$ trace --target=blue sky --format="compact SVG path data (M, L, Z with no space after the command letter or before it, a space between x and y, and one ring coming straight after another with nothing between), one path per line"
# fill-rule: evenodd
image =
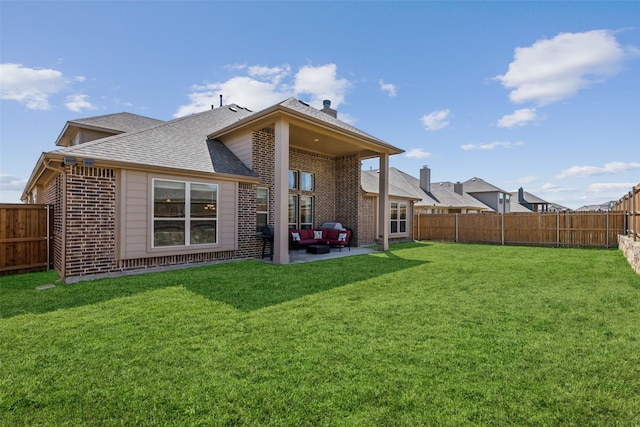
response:
M55 141L67 120L125 111L164 120L218 106L220 93L226 102L258 110L293 96L321 109L322 99L330 99L341 119L406 151L390 158L390 165L417 177L423 164L431 168L433 181L463 181L477 176L509 192L522 188L546 200L572 208L618 199L640 181L640 2L609 1L605 2L411 2L391 1L325 2L212 2L0 1L0 202L17 203L25 184L41 153L55 149ZM377 167L377 162L368 162L362 168Z

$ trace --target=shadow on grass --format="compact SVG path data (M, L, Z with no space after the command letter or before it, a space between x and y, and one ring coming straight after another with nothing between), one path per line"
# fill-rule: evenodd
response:
M72 285L59 284L55 288L37 292L35 287L57 279L54 273L38 273L3 277L0 283L0 317L5 318L28 313L37 314L62 309L87 305L171 286L181 286L204 297L227 304L241 311L251 311L339 287L424 264L425 261L409 260L397 255L405 246L396 245L387 252L290 265L274 265L251 260L162 272L82 282Z

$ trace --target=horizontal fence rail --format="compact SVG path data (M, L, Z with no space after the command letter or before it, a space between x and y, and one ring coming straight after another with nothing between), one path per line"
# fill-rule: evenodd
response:
M561 247L587 247L604 248L617 247L617 235L624 234L626 216L621 212L608 212L555 213L462 214L416 214L414 221L414 237L418 240L427 240L459 242Z
M51 234L53 218L53 208L47 205L5 204L0 204L0 271L2 275L45 270L49 269L52 260L51 255L53 247Z

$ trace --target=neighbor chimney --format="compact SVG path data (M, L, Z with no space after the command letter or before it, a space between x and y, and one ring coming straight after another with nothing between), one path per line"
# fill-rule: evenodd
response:
M454 185L454 192L460 195L464 194L463 193L463 184L458 181Z
M420 186L425 192L430 193L431 182L430 173L430 169L425 165L420 171Z
M518 190L518 202L521 203L525 202L524 196L524 192L522 187L521 186Z
M323 103L323 109L319 111L321 111L335 118L337 118L337 111L331 108L331 101L329 100L324 100Z

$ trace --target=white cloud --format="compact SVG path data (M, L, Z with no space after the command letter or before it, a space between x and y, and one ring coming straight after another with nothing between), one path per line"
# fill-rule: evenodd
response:
M62 91L68 83L61 72L53 69L40 69L24 67L20 64L5 63L0 65L0 99L11 100L17 101L25 105L28 109L41 110L47 110L51 108L49 97Z
M495 76L505 88L511 89L510 98L514 103L534 102L540 105L548 104L565 99L596 82L600 82L621 71L622 62L629 57L638 53L636 48L624 47L620 45L611 30L596 30L580 33L561 33L550 39L539 40L529 47L519 47L515 49L514 59L505 75Z
M524 184L529 184L537 181L539 177L535 176L524 176L526 177L522 177L516 180L517 183Z
M327 99L332 101L332 108L336 109L343 103L346 94L351 85L349 81L343 78L337 78L337 66L334 64L327 64L318 67L310 66L303 66L296 74L294 88L296 96L300 94L306 94L311 96L309 103L316 108L321 108L323 100Z
M621 196L626 192L630 191L636 184L632 183L595 183L588 186L586 190L588 192L598 193L609 192L613 191Z
M421 120L423 124L427 130L438 130L443 128L449 125L450 110L445 110L435 111L423 116Z
M21 178L14 176L6 174L0 174L0 193L8 191L22 191L26 185L27 179L25 178Z
M397 94L397 90L396 86L390 83L385 83L381 78L379 81L380 88L383 92L387 92L390 98L391 97L395 97Z
M285 64L281 67L254 66L249 66L247 69L249 76L257 78L267 79L271 81L272 83L277 84L290 73L291 70L289 64Z
M89 102L86 100L90 97L88 95L78 94L68 96L65 105L69 110L76 112L80 112L83 110L89 110L96 108Z
M541 189L548 192L551 192L560 190L560 188L558 185L551 183L546 183L542 185Z
M520 141L513 142L505 141L497 141L486 144L467 144L460 146L464 150L493 150L499 147L508 148L523 145L524 143Z
M561 179L572 177L583 177L596 176L606 174L616 174L636 169L640 169L640 163L636 162L627 163L623 162L611 162L606 164L602 167L594 166L573 166L568 169L562 171L556 178Z
M173 117L179 117L203 111L219 104L219 96L223 95L223 104L236 104L257 111L284 100L289 97L298 97L303 94L309 96L308 103L317 108L322 108L322 100L329 99L332 103L332 108L336 108L343 103L350 84L348 80L337 77L337 67L334 63L318 66L302 66L295 75L291 76L291 67L287 64L277 67L236 65L226 67L233 71L241 71L246 70L247 76L235 76L223 82L219 82L203 85L196 85L192 87L192 92L188 95L189 103L179 107Z
M536 109L534 108L517 109L513 114L504 116L498 120L497 126L507 128L523 126L537 118Z
M419 158L417 159L424 158L428 158L432 156L432 153L428 152L426 152L420 148L414 148L405 153L405 157L412 158Z

